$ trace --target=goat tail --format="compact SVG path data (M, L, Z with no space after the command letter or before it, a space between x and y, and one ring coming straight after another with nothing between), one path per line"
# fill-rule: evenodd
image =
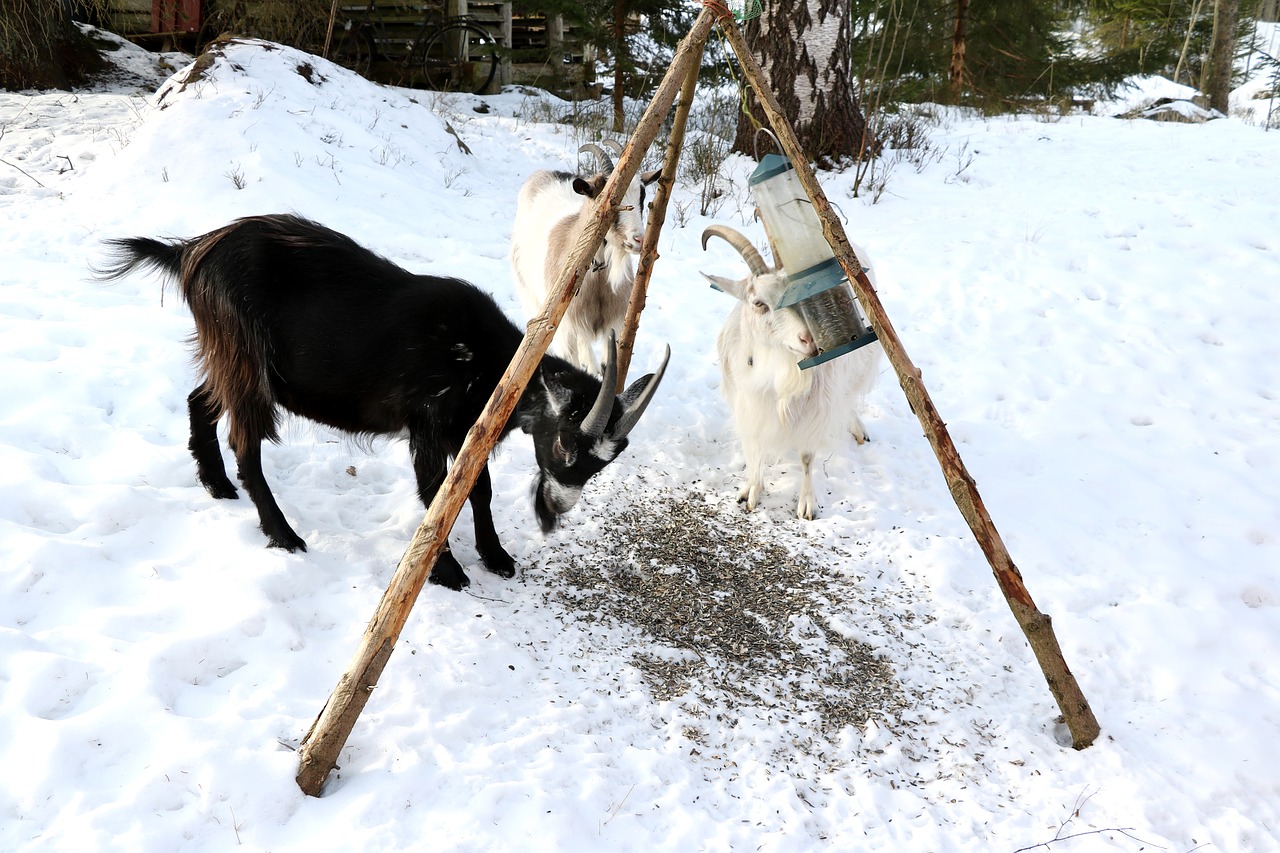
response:
M104 280L118 279L139 268L153 268L177 282L180 295L190 308L195 322L195 357L215 412L229 414L229 443L233 449L253 447L263 440L278 441L278 417L270 377L271 334L245 298L241 281L246 272L238 267L238 254L242 248L234 237L246 220L240 220L221 229L187 241L165 241L142 237L115 239L107 242L116 251L112 265L95 271Z
M115 254L109 266L94 268L93 272L101 280L119 280L139 268L151 268L174 278L179 277L185 245L182 241L167 242L152 238L136 237L107 240L107 244Z

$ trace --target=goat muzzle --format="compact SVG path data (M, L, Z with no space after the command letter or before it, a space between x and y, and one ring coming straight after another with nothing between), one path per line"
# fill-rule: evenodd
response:
M534 509L540 528L544 534L552 531L558 524L560 516L572 509L577 503L582 493L582 486L567 486L559 482L543 473L535 486L534 499Z

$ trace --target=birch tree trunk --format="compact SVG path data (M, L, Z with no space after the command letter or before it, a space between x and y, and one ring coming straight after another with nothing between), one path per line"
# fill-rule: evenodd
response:
M848 0L766 0L760 18L747 22L744 33L753 55L764 71L771 88L807 154L825 168L875 148L857 98L850 48L852 26ZM747 108L751 116L740 115L733 150L754 156L756 128L769 125L753 93L747 92Z

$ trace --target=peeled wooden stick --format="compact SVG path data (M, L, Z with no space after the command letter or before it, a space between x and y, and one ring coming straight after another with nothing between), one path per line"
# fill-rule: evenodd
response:
M648 216L647 225L626 315L618 341L618 375L616 391L620 394L625 387L640 315L646 304L648 287L654 265L658 257L657 246L680 159L687 122L696 88L702 48L698 45L698 56L690 67L682 86L664 158L661 177Z
M527 326L525 338L455 459L403 557L361 639L357 652L305 737L299 752L298 786L308 795L318 796L388 660L417 597L428 578L448 534L515 405L541 359L589 263L615 219L623 191L639 171L642 155L657 135L688 69L699 57L715 16L705 8L680 46L671 65L600 196L592 219L565 265L542 310Z
M911 362L841 224L822 191L795 134L768 85L763 72L734 22L721 20L720 26L742 69L822 223L825 236L851 283L939 462L953 498L991 566L1001 590L1015 618L1027 638L1068 727L1076 750L1091 746L1101 729L1086 699L1066 663L1048 617L1037 609L990 516L975 485L922 381L920 370Z

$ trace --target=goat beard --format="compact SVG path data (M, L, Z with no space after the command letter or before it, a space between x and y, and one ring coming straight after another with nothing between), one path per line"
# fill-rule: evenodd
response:
M532 497L536 516L543 534L550 533L558 525L559 514L554 510L546 496L545 491L546 479L540 476L535 483Z

